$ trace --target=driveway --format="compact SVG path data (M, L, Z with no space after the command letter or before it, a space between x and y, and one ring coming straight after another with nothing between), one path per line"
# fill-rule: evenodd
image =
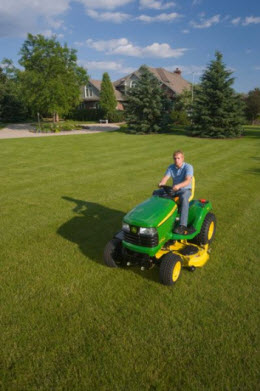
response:
M81 125L87 128L80 130L64 131L57 133L36 133L33 127L29 124L11 124L4 128L0 130L0 139L14 138L35 137L39 137L58 136L76 134L88 134L101 133L99 132L118 130L120 126L117 124L110 123L112 124L93 124Z

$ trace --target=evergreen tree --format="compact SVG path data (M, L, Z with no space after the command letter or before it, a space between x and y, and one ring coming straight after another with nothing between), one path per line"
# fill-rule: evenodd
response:
M55 37L48 39L41 35L36 35L28 34L28 38L24 43L20 52L21 56L19 63L24 67L24 71L20 73L20 79L23 85L24 95L29 107L34 114L38 112L45 115L54 115L54 119L58 119L58 114L62 115L67 113L80 102L80 87L88 82L88 78L85 70L77 65L77 61L76 50L68 48L66 44L63 46L57 41Z
M100 97L100 106L103 113L103 116L109 120L113 115L116 109L117 103L113 86L110 79L109 75L106 71L103 75L102 79Z
M192 118L191 135L203 137L218 138L236 137L241 135L242 131L243 111L242 102L240 98L231 87L234 80L231 76L232 72L227 70L222 60L222 55L218 50L215 54L216 59L212 61L202 76L201 80L201 84L194 97L194 102L192 110Z
M167 115L170 109L169 106L169 101L163 92L157 78L150 72L146 66L142 66L139 71L140 77L135 86L129 90L127 94L126 117L126 121L130 130L137 132L146 133L159 132L164 125L165 128L167 121Z

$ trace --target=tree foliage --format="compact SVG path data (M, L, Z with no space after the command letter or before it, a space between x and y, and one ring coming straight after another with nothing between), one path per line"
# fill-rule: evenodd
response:
M185 89L181 94L177 95L174 101L173 109L171 112L170 117L173 124L178 125L190 125L190 120L192 101L192 91L190 90Z
M80 87L88 82L88 78L85 70L77 65L77 61L76 50L68 48L66 44L63 46L53 37L49 39L41 35L35 35L29 34L20 51L21 56L19 63L24 67L24 71L20 73L20 78L28 105L34 114L39 112L43 115L49 115L54 113L65 114L80 102Z
M227 70L222 60L222 54L218 50L215 54L216 59L212 61L202 76L200 87L194 96L194 102L192 110L192 119L191 134L195 136L215 138L238 137L242 131L243 111L242 100L234 91L231 87L235 79L231 77L232 72Z
M148 69L146 66L142 66L139 71L140 77L135 86L130 89L127 94L126 117L126 121L130 129L136 132L147 133L160 132L163 127L167 126L170 107L169 101L162 90L158 80Z
M100 106L103 113L103 116L108 119L111 120L112 116L116 109L117 103L113 86L110 79L109 75L106 71L103 75L101 86L100 99Z
M15 68L11 60L7 59L3 59L0 70L0 117L4 122L20 121L24 120L28 115L26 104L24 100L24 96L19 79L19 70Z
M260 116L260 90L259 88L255 88L254 90L249 91L248 95L245 99L246 109L245 108L246 115L248 120L253 122L255 120Z

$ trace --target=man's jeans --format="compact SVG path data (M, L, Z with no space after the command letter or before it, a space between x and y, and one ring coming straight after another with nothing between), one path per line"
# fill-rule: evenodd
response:
M180 200L180 225L188 226L187 225L188 221L189 205L189 199L191 195L191 190L189 189L182 189L176 192L176 196L179 196Z
M191 195L191 190L189 189L181 189L174 194L179 197L180 201L180 225L182 225L187 226L189 209L189 199ZM153 195L165 196L168 194L162 189L158 189L160 190L155 190L153 193Z

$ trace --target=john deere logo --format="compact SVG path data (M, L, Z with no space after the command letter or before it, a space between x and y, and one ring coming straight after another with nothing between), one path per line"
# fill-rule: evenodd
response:
M131 226L131 232L134 234L138 233L137 232L137 227Z

